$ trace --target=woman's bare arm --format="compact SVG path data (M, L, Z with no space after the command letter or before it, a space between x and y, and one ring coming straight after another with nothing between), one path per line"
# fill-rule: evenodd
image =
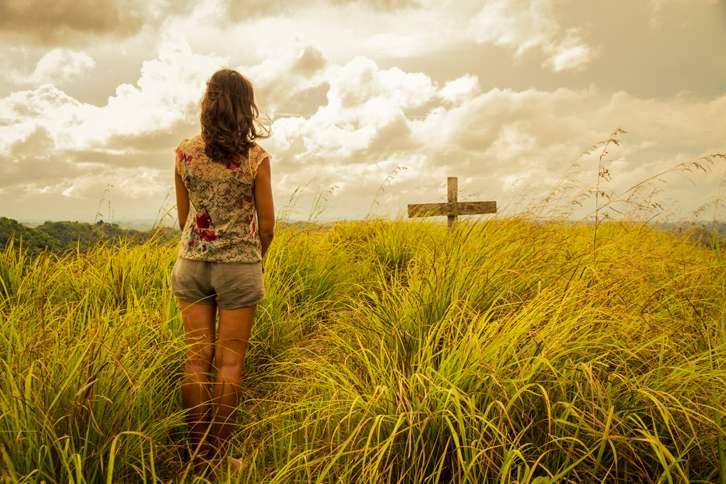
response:
M176 200L178 219L180 230L183 230L184 226L185 226L189 211L189 203L188 192L181 176L175 169L175 180Z
M254 188L254 195L259 227L259 232L261 243L262 257L264 257L273 239L275 224L274 205L271 184L271 173L269 157L266 157L259 166L255 179Z

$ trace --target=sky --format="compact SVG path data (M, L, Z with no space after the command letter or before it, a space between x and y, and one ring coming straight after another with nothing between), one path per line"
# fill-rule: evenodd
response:
M277 218L317 220L405 217L407 204L445 201L447 176L458 176L459 201L497 200L498 216L523 215L591 220L597 206L602 217L657 220L726 219L726 130L726 0L615 0L607 2L568 0L315 0L302 2L275 0L104 0L5 0L0 3L0 215L28 222L63 220L126 222L169 220L175 215L173 184L174 149L181 140L199 133L199 106L206 80L220 67L234 68L251 80L270 137L257 140L270 154Z

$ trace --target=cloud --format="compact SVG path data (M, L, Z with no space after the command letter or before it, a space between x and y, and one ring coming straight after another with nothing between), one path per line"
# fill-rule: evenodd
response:
M140 76L135 85L125 83L118 86L114 95L109 97L105 106L100 106L79 102L53 85L45 84L33 90L18 91L0 101L0 150L9 143L25 138L36 127L42 127L48 130L57 146L62 149L94 146L104 142L116 135L132 135L167 130L184 120L195 118L205 83L211 74L226 63L228 59L193 54L185 42L169 42L160 47L157 58L143 63Z
M143 14L137 3L123 0L98 2L89 0L10 0L0 2L0 32L4 35L22 39L35 43L44 45L77 43L89 36L107 35L115 37L126 37L137 33L144 23Z
M490 43L501 46L511 47L515 49L515 56L519 57L533 49L538 49L547 57L543 65L557 72L570 69L583 68L591 59L594 50L581 38L578 28L569 28L563 36L561 27L556 17L551 0L486 0L478 14L471 19L469 29L475 40L480 43Z
M439 94L441 98L452 103L459 103L470 98L479 91L479 80L477 76L468 74L452 81L448 81L440 91Z
M327 93L326 104L320 106L310 117L304 118L298 116L277 121L272 125L273 135L269 143L287 152L296 144L289 138L300 137L303 141L304 151L288 159L292 163L312 155L323 159L334 158L343 164L352 154L362 150L366 150L381 128L403 133L407 132L407 127L400 124L407 111L419 107L434 98L436 89L430 78L422 73L407 73L397 68L381 69L372 60L362 57L356 57L346 64L330 66L324 74L330 87Z
M333 4L345 5L350 4L362 4L367 7L382 11L394 11L406 8L415 8L420 6L420 2L416 0L366 0L362 1L358 0L331 0Z
M225 0L225 4L228 12L232 18L237 21L242 20L268 16L274 16L294 13L301 5L294 2L289 2L285 0ZM354 5L372 9L378 11L395 11L406 8L419 7L419 0L327 0L322 3L328 3L335 6L341 6Z
M272 136L260 142L272 155L275 196L281 211L292 193L299 193L297 216L306 216L318 194L327 193L329 217L363 217L373 204L377 213L395 215L404 211L407 203L443 200L445 176L460 176L460 200L496 199L504 211L521 209L520 199L544 197L568 173L585 189L591 185L597 161L587 156L574 165L582 151L620 126L629 131L621 146L611 150L612 189L621 190L677 162L725 148L724 144L726 95L706 101L684 96L649 100L621 91L607 94L593 86L586 89L482 89L479 77L468 74L438 82L425 73L383 66L366 56L355 56L344 62L333 62L310 45L274 59L235 67L253 80L262 111L273 113ZM10 200L23 199L23 211L34 204L53 203L53 207L36 205L36 211L68 209L68 213L83 213L83 204L101 198L111 184L119 213L124 217L152 216L172 186L172 147L198 129L198 103L206 79L219 67L228 64L228 58L196 53L181 40L164 43L154 59L144 62L135 84L122 84L102 107L81 102L49 83L0 98L0 206L9 206ZM692 210L717 191L723 172L715 172L692 188L676 179L669 195L677 198L680 210Z
M236 21L252 19L258 17L260 17L290 13L294 10L295 4L279 0L225 0L225 4L227 11L232 19Z
M329 86L325 79L325 69L328 63L321 51L311 46L306 46L252 65L241 65L234 67L240 72L251 80L255 89L255 97L258 107L264 106L264 113L275 116L284 115L308 115L313 113L320 105L324 103Z
M25 187L27 192L39 191L43 193L58 193L65 197L80 199L87 199L97 197L99 193L107 189L114 189L122 193L126 199L147 199L151 197L160 196L169 191L169 180L165 170L155 169L146 167L122 168L111 169L104 167L87 171L81 176L73 178L64 178L60 183L40 187L36 182Z
M543 66L550 67L553 71L558 72L569 70L582 70L590 62L594 51L580 39L577 29L572 28L567 31L565 38L560 41L556 45L547 47L546 50L550 53L550 57L543 62Z
M116 159L111 147L105 152L101 150L70 150L58 149L49 132L44 127L38 127L26 138L11 144L7 152L0 156L0 189L15 189L26 194L39 193L57 193L67 197L81 198L85 195L97 193L92 189L102 189L109 184L122 187L125 194L133 198L161 193L166 189L169 157L166 153L164 166L150 166L149 151L144 152L133 166L123 166L129 157L133 157L133 153L115 153ZM166 145L164 151L169 151ZM104 155L111 155L108 159Z
M40 58L34 70L30 75L27 80L35 84L46 83L61 84L65 82L79 77L94 68L96 64L94 59L84 52L61 48L54 48L49 51Z
M309 46L301 50L301 51L295 62L292 66L292 71L300 73L304 75L311 75L324 67L327 61L321 51L313 47Z
M721 0L649 0L650 12L650 28L656 28L660 26L660 18L667 9L674 6L682 8L693 9L695 4L699 7L706 6L715 6L720 4L722 7L726 4Z
M93 145L93 149L106 149L113 153L124 152L142 152L144 153L162 151L174 146L178 143L181 138L189 137L196 133L198 129L199 121L197 116L181 117L167 128L154 129L137 133L131 133L115 134L106 139L99 139Z
M52 155L54 151L54 145L46 129L41 128L36 130L24 140L12 144L7 153L0 155L0 189L21 185L33 182L42 184L47 181L55 181L65 176L81 175L83 170L74 170L75 167L62 160L58 160Z
M726 98L705 102L685 98L649 100L619 92L609 95L593 87L586 89L525 90L493 89L481 92L476 76L467 75L440 85L422 73L409 73L396 68L383 69L370 59L357 57L342 65L330 65L324 76L330 86L325 104L309 116L287 117L274 121L272 138L266 144L275 157L280 191L289 193L302 186L311 191L337 185L335 206L338 214L360 211L359 199L373 196L382 182L399 166L408 167L387 184L397 193L390 196L389 216L405 205L405 199L424 201L434 198L447 173L461 176L462 193L505 199L544 197L570 169L577 168L581 190L589 187L595 167L592 159L577 159L590 145L607 137L618 126L626 127L630 132L620 153L613 159L614 189L622 190L657 170L663 170L690 156L726 148L717 133L726 128L724 122L715 116ZM702 193L681 191L683 210L694 207L702 194L715 192L714 184L706 184ZM697 133L702 123L691 124L687 118L704 120L714 128ZM682 143L658 148L664 140L672 140L684 131Z

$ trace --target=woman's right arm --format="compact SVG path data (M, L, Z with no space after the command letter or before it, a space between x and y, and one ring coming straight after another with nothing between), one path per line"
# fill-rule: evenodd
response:
M274 237L275 220L273 199L271 183L270 159L267 156L260 164L257 171L254 184L255 202L259 226L259 232L261 244L262 257L264 257Z

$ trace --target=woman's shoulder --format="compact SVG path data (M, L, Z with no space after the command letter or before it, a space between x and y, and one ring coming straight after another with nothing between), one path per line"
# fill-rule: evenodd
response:
M251 172L251 176L255 177L258 170L260 166L266 158L269 159L270 155L262 146L255 141L253 141L250 149L249 160L249 165Z
M269 158L270 154L265 148L255 141L252 141L252 151L259 162L263 161L265 158Z
M191 154L194 152L199 150L200 146L203 148L203 144L202 139L200 134L198 134L193 136L182 139L178 144L176 148L176 152L181 152L187 154Z
M176 153L183 153L186 151L189 138L183 138L177 145L175 149Z

